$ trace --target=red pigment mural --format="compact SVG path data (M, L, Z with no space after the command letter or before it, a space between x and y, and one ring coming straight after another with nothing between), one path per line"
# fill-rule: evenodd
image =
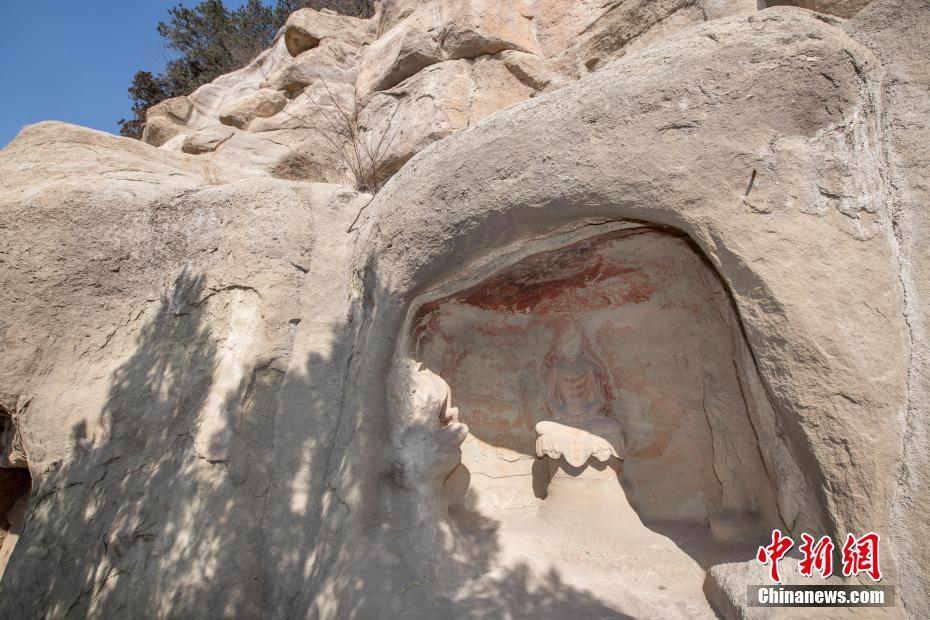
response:
M733 403L734 422L728 431L753 441L741 404L733 363L731 337L724 308L729 300L709 267L682 237L646 227L623 230L526 258L475 286L419 308L411 336L414 355L451 385L454 404L472 433L466 444L466 462L477 449L497 455L534 455L536 422L592 412L612 417L624 427L628 452L623 474L631 483L631 500L640 502L656 518L701 518L720 501L721 489L713 467L714 440L704 407L705 390L725 395L715 401Z

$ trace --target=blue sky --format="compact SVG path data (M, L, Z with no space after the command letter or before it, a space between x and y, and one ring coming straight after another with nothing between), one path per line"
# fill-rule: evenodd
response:
M157 22L167 19L167 9L178 4L178 0L0 0L0 149L8 143L23 125L45 120L60 120L118 134L117 120L131 116L127 90L136 71L144 69L158 71L163 68L167 54L156 31ZM227 6L236 7L242 4L242 0L226 0ZM196 0L182 0L181 4L189 6L196 4Z

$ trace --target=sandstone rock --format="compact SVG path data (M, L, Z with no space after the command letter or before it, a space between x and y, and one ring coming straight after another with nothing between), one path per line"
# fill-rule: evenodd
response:
M26 542L13 548L12 568L3 575L3 616L17 604L9 592L43 592L32 599L36 608L57 609L74 591L100 580L95 569L145 573L141 558L161 574L127 589L103 586L97 599L75 603L81 614L142 613L160 606L162 586L175 591L170 606L197 614L234 604L237 613L260 613L263 590L261 516L269 513L279 492L271 474L276 456L269 446L303 442L292 431L309 422L306 410L294 418L276 416L278 393L297 388L297 400L332 389L323 363L311 369L306 365L314 350L335 352L317 336L337 331L344 306L329 314L306 286L312 278L338 299L344 279L318 271L340 263L342 233L366 198L338 186L295 184L267 179L214 187L201 177L196 159L165 152L138 142L55 123L26 129L0 156L4 185L2 189L6 256L23 270L0 270L3 283L11 291L27 286L32 293L5 296L2 314L4 341L3 388L29 402L29 422L22 427L24 446L42 503L28 506ZM190 563L174 572L176 536L182 531L200 531ZM283 381L293 354L294 372L310 371L322 381L316 389ZM50 563L78 567L50 585L39 567ZM317 409L314 435L319 439L331 432L336 417ZM125 502L100 501L131 481L138 496ZM319 493L316 481L304 478L312 512ZM228 594L202 595L213 588L211 573L221 579ZM73 201L92 195L93 208L72 210ZM41 160L50 177L36 178L32 160ZM228 572L214 564L227 554L234 559ZM49 364L35 375L29 369L39 356ZM188 433L194 443L173 444L177 432ZM46 222L35 234L19 235L38 221ZM38 386L45 381L68 388L47 391ZM230 546L215 547L221 529ZM313 253L321 251L330 258L318 265ZM79 521L87 524L86 536L76 535ZM57 332L60 324L72 325L69 334ZM306 468L318 459L305 451ZM61 303L61 291L69 291L70 303ZM68 211L67 219L48 216Z
M848 18L852 17L873 1L871 0L763 0L766 7L779 6L794 6L844 18Z
M746 600L747 594L747 586L771 583L768 567L757 562L746 562L719 564L710 568L704 583L704 592L718 614L726 620L744 619L749 620L782 618L786 619L798 617L796 608L775 608L749 607ZM841 584L842 580L836 577L826 580L801 576L798 571L798 559L794 557L786 557L779 564L782 583L793 585L812 585ZM843 608L805 609L805 617L821 619L842 618L850 618L850 610ZM872 608L868 610L871 617L889 618L894 616L888 609Z
M474 89L473 76L468 60L439 63L420 72L414 78L391 90L376 94L359 114L359 123L366 141L381 153L380 162L383 170L395 172L411 157L431 143L467 126L470 118L469 98Z
M0 409L0 469L6 468L13 469L23 469L28 467L26 456L22 446L22 438L18 429L11 418L4 410Z
M927 204L927 10L921 2L878 0L846 22L789 6L754 13L744 2L608 3L541 0L496 8L527 21L536 47L450 61L442 44L442 15L408 32L408 58L439 41L437 58L381 91L370 85L401 66L392 55L383 72L367 47L368 93L358 98L351 79L302 82L313 70L355 70L354 43L414 22L443 4L390 0L376 19L323 33L324 11L292 32L293 58L283 35L248 67L225 76L153 114L148 144L53 122L26 128L0 155L0 413L14 421L33 487L21 532L0 535L0 616L164 617L711 617L711 602L724 617L752 616L743 605L746 581L763 582L753 529L819 533L881 532L885 578L899 587L898 613L926 616L927 408L927 255L921 205ZM625 459L552 470L535 458L535 423L558 409L544 399L566 321L579 324L591 364L559 366L570 404L606 410L623 428ZM343 130L313 129L342 107L370 145L385 139L385 168L397 173L374 198L339 186L305 181L345 178ZM264 85L285 100L284 108L237 131L219 124L219 113ZM496 35L496 13L482 8L473 40L518 46L517 35ZM596 72L560 90L593 60Z
M374 92L388 89L442 59L441 39L441 31L439 27L439 7L434 3L426 3L402 21L383 34L371 45L365 51L360 61L357 85L358 98L364 102Z
M173 137L179 134L189 119L193 109L190 99L182 96L166 100L150 108L146 113L146 121L143 132L142 140L155 146L161 146Z
M323 42L332 39L356 49L372 41L374 34L374 25L372 20L356 18L323 11L316 11L312 9L301 9L291 15L285 25L284 41L288 52L295 57L307 51L315 48Z
M755 12L760 8L757 0L701 0L700 5L704 12L706 20L712 20L742 14L751 14Z
M568 80L546 61L537 55L509 50L498 55L499 59L513 76L536 92L554 89L565 85Z
M386 0L381 2L382 8L379 23L379 35L388 31L404 19L413 13L419 6L423 4L423 0Z
M341 132L347 116L351 118L355 111L354 89L351 84L323 81L317 81L287 103L280 113L272 117L254 120L249 128L252 133L300 129L306 134L318 134L324 131L334 139L339 137L335 134ZM335 123L336 129L332 127L330 123ZM301 141L292 139L294 143ZM320 135L316 138L324 139Z
M758 513L745 510L723 510L710 515L709 525L713 538L724 544L732 544L746 541L750 544L755 541L765 540L766 535L770 535L771 530L766 531Z
M348 47L338 40L327 40L319 46L301 54L272 74L260 84L264 88L285 91L290 98L295 97L308 86L321 80L331 83L338 82L354 84L356 79L355 65L357 50Z
M930 559L926 542L930 537L930 524L925 517L930 508L930 458L930 374L927 367L930 351L930 315L923 304L930 294L930 228L924 206L930 203L930 102L925 95L930 87L930 5L902 0L885 0L872 3L843 26L850 34L876 53L886 70L881 87L884 119L884 139L891 144L887 164L895 181L889 199L894 206L892 215L905 295L905 312L911 335L909 397L902 430L904 449L900 483L892 509L891 541L899 568L897 583L907 614L917 617L930 616L930 574L925 569Z
M544 80L541 76L527 80L521 78L521 72L511 70L507 63L493 57L480 57L471 63L474 83L474 91L470 99L469 123L473 124L479 122L494 112L528 99L537 91L535 85ZM528 62L521 65L528 68ZM532 72L536 67L528 69Z
M358 85L359 98L365 102L373 92L387 90L430 65L445 60L469 59L510 50L528 52L537 49L530 26L531 21L521 14L516 3L490 3L483 0L468 0L464 2L442 0L422 4L384 34L365 52L360 65Z
M219 119L221 123L242 129L246 129L251 121L256 118L265 118L275 115L285 107L287 100L283 93L270 89L264 88L228 104L220 112Z
M378 354L365 335L368 363L359 368L360 376L371 376L394 354L413 351L422 334L413 315L421 303L442 299L497 274L531 250L528 239L562 245L551 236L626 218L671 226L692 238L723 281L754 359L747 372L757 373L764 390L745 402L749 424L756 415L772 415L776 438L796 464L766 465L760 481L790 468L806 482L804 519L793 523L797 531L827 531L838 537L849 531L886 530L901 444L898 428L889 424L905 407L907 328L902 319L903 301L881 182L883 165L873 146L879 131L872 99L881 73L873 55L837 28L797 9L770 9L752 16L709 22L626 57L570 87L501 112L424 150L393 177L365 212L362 232L370 236L356 251L373 309L368 334L396 334ZM358 384L356 407L367 415L380 404L381 391ZM527 544L509 518L499 533L502 548ZM519 400L535 393L530 383L511 383L517 413L534 411ZM847 200L822 198L826 179L837 179ZM499 327L501 336L522 325L524 313ZM346 568L366 553L360 545L357 554L341 548ZM844 439L851 461L829 446L838 435ZM461 403L470 396L450 377L447 381ZM497 359L498 349L475 350L477 358ZM441 537L442 525L419 534L425 540ZM738 459L722 459L730 471L739 472ZM753 169L757 172L748 198L754 209L744 202ZM491 398L485 412L503 407L499 398ZM713 451L730 451L724 435ZM617 595L604 590L597 591L601 601Z
M440 4L441 36L444 57L448 59L473 58L484 55L492 55L507 50L531 52L537 48L531 26L531 21L521 13L519 2L502 3L483 0L443 0Z
M166 116L170 117L183 124L189 119L193 108L189 98L185 96L181 96L168 99L154 106L147 111L147 117Z
M476 75L469 123L454 125L454 132L497 110L542 92L554 91L611 59L660 41L706 17L712 19L751 10L745 0L712 0L595 6L585 2L557 3L546 0L519 3L449 2L442 0L414 2L398 1L388 3L370 20L348 18L325 11L302 10L294 14L271 48L242 70L221 77L188 96L194 108L182 127L163 119L151 121L147 140L168 150L182 151L190 134L225 121L265 134L260 140L276 140L263 145L274 157L257 156L261 143L240 138L224 147L224 158L235 164L232 152L240 144L249 144L237 165L241 168L252 166L255 173L275 175L282 171L290 177L304 169L313 169L313 179L345 179L345 165L324 163L334 153L333 136L312 129L312 138L290 114L282 112L249 121L229 113L260 89L281 91L289 99L298 100L321 82L336 91L334 84L356 84L360 109L371 103L377 93L391 90L432 65L456 59L472 60ZM403 153L391 155L384 174L392 174L410 156L433 141L423 135L448 135L451 130L425 131L411 128ZM384 136L397 127L387 127L396 105L381 98L363 119L370 135ZM412 121L416 126L433 126L429 111L424 119ZM520 84L513 84L500 68L501 63ZM390 109L386 116L376 111Z
M180 132L178 125L165 117L159 116L147 121L143 128L142 140L145 142L154 146L161 146Z
M528 98L534 90L521 81L497 59L481 57L474 61L462 60L442 62L429 67L394 88L375 95L359 114L359 123L368 144L381 146L379 161L388 174L395 172L410 158L429 144L481 120L493 112Z
M651 42L665 38L670 34L704 21L705 12L698 2L684 2L680 0L636 0L632 2L612 3L575 45L578 65L591 71L637 48L646 46Z
M214 125L206 128L186 137L181 148L183 152L195 155L214 151L234 134L235 130L226 126Z

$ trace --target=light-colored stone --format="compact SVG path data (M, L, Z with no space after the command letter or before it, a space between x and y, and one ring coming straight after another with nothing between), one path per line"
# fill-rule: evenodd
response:
M28 465L25 453L22 446L22 438L17 427L10 416L2 410L0 410L0 468L26 468Z
M799 617L797 608L753 607L748 605L747 596L747 586L763 585L772 583L769 573L770 568L755 561L718 564L709 569L704 584L704 592L717 613L726 620L790 619ZM798 558L794 554L779 561L779 571L783 584L817 586L843 584L842 580L836 577L825 580L820 577L803 577L798 570ZM852 615L848 608L831 609L827 608L804 608L804 618L825 619L847 618ZM895 617L889 609L869 608L869 617L882 618Z
M150 108L146 114L146 122L144 126L142 140L154 146L161 146L182 132L193 111L193 107L189 98L182 96L168 99Z
M318 11L311 9L301 9L291 15L285 25L284 41L288 52L295 57L332 39L356 49L371 42L374 36L374 25L372 20L356 18L325 11Z
M398 0L386 3L370 20L342 17L330 11L304 9L293 14L271 48L243 68L203 86L188 97L193 108L184 124L169 115L152 121L144 139L167 150L181 151L191 134L225 121L263 134L257 141L240 139L225 145L223 157L236 162L232 152L241 144L247 144L236 165L253 173L292 178L302 168L312 168L312 180L347 179L345 162L332 144L337 136L301 127L289 113L251 120L232 113L260 89L280 90L289 100L300 100L307 89L316 90L321 83L334 90L355 84L359 110L369 107L361 121L366 130L363 140L385 145L381 139L398 129L392 119L402 113L392 91L398 88L410 93L422 86L425 69L454 60L468 60L472 66L474 89L462 99L448 102L449 93L437 92L439 113L424 111L425 117L407 116L410 125L404 146L389 155L377 174L389 176L418 151L437 139L466 127L496 111L541 93L556 90L612 59L659 42L700 21L749 12L747 0L714 0L596 5L586 1L526 0L514 3ZM443 108L469 107L469 121L436 131L436 124L443 125ZM286 149L281 157L256 157L263 144L268 153ZM407 107L425 108L425 102L406 102Z
M870 4L873 0L763 0L764 5L768 7L779 6L793 6L843 18L849 18L854 16L865 7Z
M192 154L196 155L215 151L220 145L234 135L235 131L233 128L221 125L212 125L186 137L181 148L184 153Z
M321 80L331 83L350 83L354 85L356 78L355 64L357 59L357 52L338 40L326 40L319 46L301 54L272 74L260 85L265 88L283 91L290 97L296 96L307 87Z
M530 20L522 14L517 3L499 3L482 0L439 0L423 3L381 36L365 53L361 61L358 82L359 99L365 101L375 92L389 89L428 66L445 60L470 59L497 54L506 50L529 52L536 50L536 46Z
M563 458L572 467L582 467L590 458L604 463L611 458L623 458L624 453L622 437L622 427L612 419L605 418L578 428L550 421L538 422L535 428L537 434L536 449L536 456L557 460Z
M445 59L474 58L484 55L493 55L506 50L529 52L535 51L537 47L531 25L531 19L523 15L521 8L522 2L497 2L485 0L441 0L440 4L441 34L442 48Z
M443 58L441 46L441 30L439 26L439 7L434 3L424 3L421 7L381 36L365 50L360 62L357 85L357 95L359 99L365 101L375 92L389 89Z
M310 351L335 352L320 338L338 331L346 307L337 301L346 281L328 271L330 259L342 252L341 235L367 198L341 187L260 179L222 185L200 173L201 159L160 150L136 141L55 123L29 127L0 154L5 255L20 268L0 270L4 287L30 293L5 296L1 315L4 357L1 372L3 394L11 394L37 493L27 512L26 544L16 544L2 581L4 616L20 615L10 610L21 592L51 616L64 606L85 615L180 613L183 608L195 616L231 613L258 615L268 583L262 577L262 517L276 510L278 493L291 494L292 485L271 475L280 453L267 447L296 442L285 459L305 460L307 469L318 457L299 446L296 430L310 423L318 440L330 433L338 416L287 405L298 417L276 416L280 395L291 389L294 405L334 388L322 378L330 362L309 363ZM109 573L149 575L126 588L100 576ZM304 478L310 513L320 497L317 482ZM304 386L284 379L292 362L296 373L311 372ZM51 583L38 566L71 566ZM328 287L335 305L331 314L315 296ZM99 597L66 601L96 583ZM135 497L113 502L118 487ZM40 161L47 177L35 177L36 163ZM88 209L73 209L75 201L87 199ZM58 523L57 533L38 524ZM214 578L226 584L215 591ZM287 544L298 544L292 531Z
M847 21L790 6L753 13L743 2L622 3L542 0L518 3L538 48L433 63L358 101L366 140L398 127L393 177L373 199L343 187L305 182L341 174L339 149L298 117L344 107L355 118L353 82L335 80L332 103L321 83L279 78L293 62L311 70L328 37L292 58L283 35L253 63L190 94L191 110L151 115L159 147L54 122L27 128L0 155L0 409L14 422L33 487L20 535L7 530L0 541L0 617L59 617L713 617L746 617L745 584L763 582L754 529L825 534L880 532L885 582L898 587L897 616L926 617L927 407L924 205L926 191L927 7L907 0L877 0ZM535 456L536 423L594 411L624 429L624 459L588 460L581 468ZM284 108L194 156L180 152L218 127L220 111L265 84L287 99ZM573 320L588 340L589 365L558 365L559 333ZM434 2L390 1L364 28L386 33ZM600 59L594 73L569 85L585 68L585 49ZM356 67L350 51L331 67Z
M892 182L887 199L891 205L894 237L905 295L905 315L911 338L907 409L900 426L904 444L904 454L899 466L899 482L892 509L892 525L889 538L900 570L896 583L907 614L913 617L930 617L930 573L925 569L930 563L930 522L925 516L930 513L930 386L930 313L926 306L930 293L930 224L926 207L930 202L930 102L926 95L930 86L930 4L905 0L883 0L872 3L843 26L849 33L876 53L885 68L881 89L883 105L883 137L887 144L887 165Z
M220 112L219 119L221 123L242 129L247 129L252 120L256 118L265 118L275 115L285 107L287 100L284 94L278 91L266 88L262 88L228 104Z
M189 98L185 96L181 96L168 99L154 106L147 111L147 117L168 116L180 123L185 123L190 117L193 107Z
M181 132L182 127L167 116L156 116L147 120L143 128L142 140L145 142L154 146L160 146L166 143Z
M392 174L414 155L432 143L481 120L494 112L525 99L533 92L533 88L519 79L495 58L483 57L473 61L463 60L442 62L428 67L392 89L375 95L359 114L359 122L365 140L375 148L379 145L379 162L385 172Z
M604 12L573 45L571 53L580 69L591 71L631 51L667 37L671 34L704 21L706 13L699 3L680 0L631 0L633 1L607 4Z
M439 299L513 264L532 241L551 239L555 231L593 234L613 221L628 219L670 226L688 235L718 275L731 301L764 390L744 407L770 415L804 482L811 521L793 523L799 531L825 531L839 537L850 531L888 530L902 444L898 423L906 407L908 331L883 179L876 94L882 72L873 54L831 24L797 9L770 9L754 15L711 22L629 55L576 84L500 113L423 151L394 176L364 213L363 233L371 236L357 250L361 298L373 300L362 337L368 355L359 370L360 377L376 376L391 351L417 341L416 298ZM707 416L748 395L721 390L713 373L708 387ZM479 392L461 387L445 366L438 370L456 393L463 418L475 435L481 426L469 419L467 401ZM382 396L362 378L353 405L368 416ZM714 441L714 454L728 451L726 434ZM343 548L345 567L362 558ZM485 361L509 351L500 341ZM733 370L734 348L719 367ZM758 480L784 474L775 466ZM501 533L497 543L505 550L511 542ZM833 449L835 437L843 437L844 450ZM454 573L449 560L436 573ZM577 564L561 574L580 574Z

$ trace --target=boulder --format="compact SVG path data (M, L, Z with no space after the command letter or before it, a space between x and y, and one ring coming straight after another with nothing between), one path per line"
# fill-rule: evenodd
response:
M383 0L381 3L382 8L379 23L379 35L388 31L404 19L413 13L417 8L423 4L423 0Z
M170 139L182 132L184 127L191 116L193 109L192 103L188 97L183 96L168 99L150 108L146 113L146 123L144 127L142 140L154 146L160 146L164 144Z
M705 11L698 2L677 0L634 0L630 2L614 3L608 5L603 14L577 39L569 53L575 57L575 62L580 71L592 71L629 52L665 38L674 33L705 21Z
M358 85L359 99L365 101L374 92L388 89L432 64L445 60L471 59L508 50L530 52L537 49L531 26L532 20L523 15L517 3L499 3L482 0L452 1L443 0L421 4L383 34L364 54L360 64Z
M360 101L366 101L374 92L386 90L442 59L441 38L441 29L439 25L439 9L435 3L426 3L382 35L366 49L360 61L357 84L357 95Z
M356 18L325 11L318 11L307 8L296 11L289 16L284 28L284 40L287 51L295 57L318 46L323 42L331 39L339 41L350 47L357 49L373 40L375 33L373 20Z
M190 118L193 108L190 99L185 96L170 98L154 106L147 111L147 116L151 117L162 116L167 116L178 122L183 124Z
M537 51L537 47L532 29L532 20L521 13L521 2L496 2L485 0L442 0L440 7L442 49L446 59L474 58L484 55L493 55L506 50L515 50L525 52Z
M777 9L712 21L626 56L566 89L506 109L420 152L377 195L362 217L363 239L356 253L367 284L360 297L370 300L372 310L361 318L367 357L360 363L356 411L383 411L383 388L368 379L398 357L415 356L423 335L416 327L431 302L466 293L550 241L551 247L565 247L553 233L594 235L624 221L651 222L686 235L719 277L731 300L737 328L751 355L740 363L740 390L713 397L709 378L700 399L709 416L717 402L743 401L753 428L760 417L771 422L774 445L759 444L765 474L758 477L759 485L773 478L786 488L799 483L793 507L778 493L776 513L793 515L792 531L829 533L836 540L848 532L893 531L890 505L899 483L902 434L896 423L908 400L908 330L883 162L877 149L883 130L875 98L883 73L873 53L825 20L799 9ZM521 425L532 410L533 384L521 382L509 392L516 403L474 395L475 422L463 406L463 421L472 429L506 407ZM520 557L534 558L532 543L516 534L521 520L479 502L483 517L501 523L502 546L526 544ZM452 553L444 546L443 525L419 524L418 540L431 540L434 553L450 559L437 572L454 575ZM371 555L364 543L352 549L339 545L342 571ZM385 431L376 424L354 428L357 458L364 459L366 440ZM499 342L525 323L524 312L487 330ZM527 272L528 288L531 300L550 299L549 289L528 287L543 278L545 266ZM738 459L714 461L722 480L745 470ZM518 304L520 297L497 300L476 294L476 316L491 304ZM452 357L446 376L454 397L461 356ZM714 435L714 453L734 450L730 437ZM581 575L591 559L566 564L561 574ZM599 601L622 597L612 585L596 591ZM732 372L736 352L708 373ZM636 380L624 375L622 390L637 391ZM402 436L404 421L391 419L392 434ZM446 359L435 356L430 362L442 376ZM473 353L495 360L494 348ZM367 494L351 484L339 492ZM469 591L491 588L491 578ZM499 460L515 460L501 448ZM496 390L497 374L485 375ZM680 609L663 615L689 616ZM440 502L443 495L419 498Z
M747 599L747 586L771 584L770 567L753 560L746 562L734 562L715 565L708 570L703 589L709 601L719 616L725 620L738 620L789 619L798 617L798 608L757 607L749 606ZM779 569L783 584L805 586L841 585L843 581L835 576L825 580L819 577L805 577L800 574L798 568L798 558L793 554L779 561ZM805 617L827 620L851 617L847 608L805 609ZM869 608L869 616L877 618L894 618L889 609Z
M211 125L186 137L181 148L183 152L196 155L215 151L220 145L231 137L236 132L233 128L221 125Z
M529 97L534 90L521 81L496 58L482 57L472 61L466 60L446 61L431 66L393 88L375 95L359 114L359 123L365 140L378 151L379 166L389 174L395 172L410 158L431 143L479 121L492 113Z
M321 80L331 83L340 82L354 85L357 76L356 69L357 51L336 40L327 40L317 47L301 54L270 75L261 84L262 88L284 91L288 97L293 98L310 85Z
M177 135L183 130L182 126L165 116L157 116L147 120L143 128L142 139L145 142L153 146L161 146Z
M266 88L262 88L228 104L220 111L219 119L221 123L246 130L253 119L270 117L278 113L285 107L287 100L284 94L279 91Z

